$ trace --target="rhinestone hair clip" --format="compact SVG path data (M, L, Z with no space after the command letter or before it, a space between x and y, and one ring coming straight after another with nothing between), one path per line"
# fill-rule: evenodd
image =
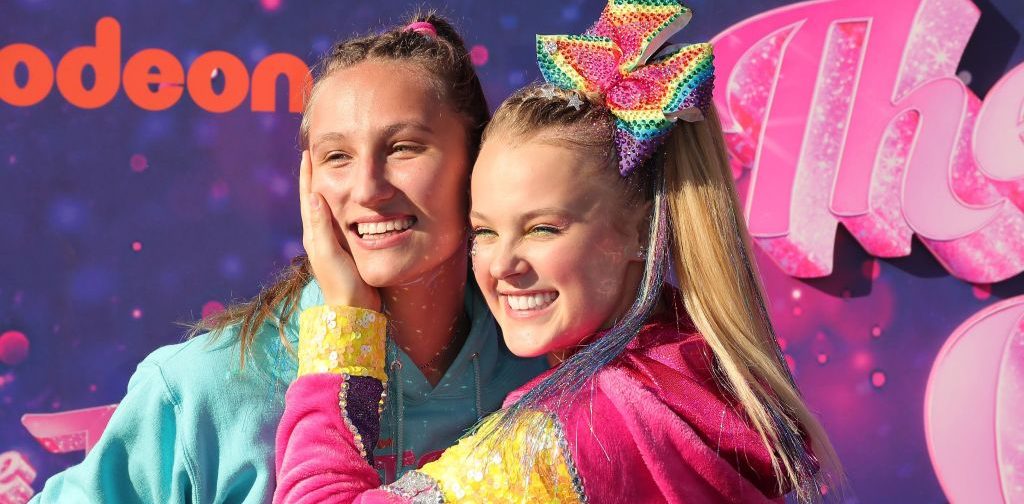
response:
M663 142L677 119L693 122L702 120L711 102L714 79L712 46L706 43L671 47L652 59L656 50L690 21L693 12L675 0L610 0L597 21L584 35L537 35L537 58L543 78L553 85L585 93L601 93L616 120L615 138L621 176L627 176L646 162Z
M537 93L534 96L549 100L560 99L556 93L556 87L549 82L538 87ZM584 104L584 103L578 91L573 90L566 101L565 105L579 111Z

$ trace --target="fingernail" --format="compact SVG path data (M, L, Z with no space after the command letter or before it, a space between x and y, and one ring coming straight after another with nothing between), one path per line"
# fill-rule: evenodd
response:
M314 210L318 210L319 209L321 205L321 201L319 196L317 195L313 197L312 206Z

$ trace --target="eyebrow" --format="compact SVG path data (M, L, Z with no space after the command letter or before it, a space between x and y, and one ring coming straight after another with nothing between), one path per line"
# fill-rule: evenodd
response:
M429 134L431 134L435 131L427 124L414 121L395 123L387 126L382 131L383 136L390 137L407 130L417 131ZM345 139L346 135L340 132L329 132L320 135L312 145L316 146L323 143L334 141L340 141Z
M405 130L412 130L430 134L432 134L434 131L429 124L418 122L401 122L390 125L383 130L384 136L393 136Z
M569 216L571 214L563 209L554 207L546 207L544 208L536 209L526 213L522 217L522 221L529 221L543 215L556 215L564 218ZM471 218L475 218L481 220L487 220L487 217L476 211L471 211L469 215Z
M312 144L313 147L317 146L323 143L342 140L345 136L343 134L335 132L329 132L331 133L326 133L317 138Z

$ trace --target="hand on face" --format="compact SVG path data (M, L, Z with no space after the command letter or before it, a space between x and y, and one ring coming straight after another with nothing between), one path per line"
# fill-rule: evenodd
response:
M300 203L303 226L303 244L308 256L315 277L323 293L325 302L330 305L354 306L379 311L381 307L381 300L377 289L370 286L360 277L350 253L343 248L335 230L337 225L330 207L322 195L311 191L312 165L308 150L303 150L300 168Z

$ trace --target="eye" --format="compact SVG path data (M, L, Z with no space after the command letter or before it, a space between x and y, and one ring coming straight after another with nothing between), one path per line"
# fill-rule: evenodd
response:
M419 154L425 151L426 147L421 144L410 142L401 142L393 145L392 150L393 153L401 156L410 157L414 155Z
M550 236L560 234L561 231L562 230L554 226L548 225L539 225L532 227L529 231L530 234L545 236Z
M486 237L491 237L496 236L496 233L492 230L488 228L482 227L474 227L472 230L472 235L474 239Z
M352 158L346 153L342 151L331 151L326 154L323 162L326 164L340 164L346 162Z

